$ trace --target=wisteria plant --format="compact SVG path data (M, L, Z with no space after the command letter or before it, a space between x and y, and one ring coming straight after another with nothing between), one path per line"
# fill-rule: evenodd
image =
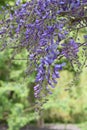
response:
M13 53L12 58L14 58L16 54L20 53L23 49L26 49L28 53L28 58L27 56L28 64L28 69L27 67L26 72L29 76L34 70L36 73L36 78L35 80L36 84L34 87L34 93L37 103L39 102L37 101L43 102L47 94L51 94L52 92L50 88L54 88L57 83L57 78L60 78L59 73L67 64L64 62L60 63L61 59L66 59L71 65L74 69L75 64L78 68L78 69L74 71L81 71L83 65L86 65L87 55L87 34L83 32L83 40L81 41L78 36L81 30L87 29L87 0L33 0L23 3L19 1L16 2L15 6L11 6L7 5L7 8L3 7L2 10L1 15L3 15L3 17L0 21L0 40L1 44L0 51L2 51L7 48L12 49L13 49ZM81 50L85 58L84 62L80 62L79 58L79 54Z

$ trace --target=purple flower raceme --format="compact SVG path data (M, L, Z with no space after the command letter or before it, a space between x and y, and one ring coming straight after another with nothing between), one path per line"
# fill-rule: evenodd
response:
M15 5L14 7L10 7L9 10L2 11L3 16L4 16L0 22L0 41L2 45L0 43L0 48L4 46L4 50L8 45L8 49L9 48L13 47L15 52L21 52L22 49L26 49L28 53L30 66L29 64L30 69L28 72L29 76L30 74L29 72L36 71L36 73L37 71L35 83L36 81L36 86L34 87L35 95L36 98L43 98L43 95L47 95L47 92L51 94L51 89L49 88L53 88L57 85L57 81L56 79L60 77L59 74L63 67L64 67L65 63L61 63L61 59L64 58L70 62L74 61L78 59L79 47L85 46L84 45L81 41L77 42L77 37L76 39L77 32L80 32L80 28L84 28L87 27L87 0L33 0L26 2L22 4L21 1L18 0ZM85 43L87 39L85 33L84 35ZM12 43L8 42L12 39Z
M72 39L71 39L67 42L69 43L65 43L61 45L63 46L62 55L63 53L66 58L71 58L69 59L75 58L79 50L78 47L78 43L77 43Z

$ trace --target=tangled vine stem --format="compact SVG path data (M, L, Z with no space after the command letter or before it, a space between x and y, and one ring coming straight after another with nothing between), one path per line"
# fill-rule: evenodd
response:
M15 60L26 60L30 61L28 63L27 74L30 75L34 70L37 74L36 73L36 78L35 80L36 84L34 87L34 94L38 105L37 106L41 103L43 104L46 97L48 93L52 95L52 93L51 89L55 87L57 83L56 79L60 77L59 73L66 65L66 63L62 62L65 60L71 63L71 65L76 72L76 70L75 65L78 69L78 71L82 71L81 70L85 64L87 59L87 37L86 30L83 34L81 31L82 29L86 29L87 25L87 1L85 0L32 0L29 2L22 3L17 1L16 5L13 7L8 6L8 10L4 8L4 9L1 14L3 17L1 21L0 22L0 41L1 39L0 48L1 46L0 51L4 51L6 48L14 50L13 51L12 59ZM15 59L15 55L22 52L23 49L26 49L28 53L28 56L22 59ZM81 62L79 56L79 54L81 58L81 53L83 53L85 60L86 61ZM79 36L78 37L78 33L81 33L83 37L82 36L82 41L78 40ZM29 70L30 67L30 72Z

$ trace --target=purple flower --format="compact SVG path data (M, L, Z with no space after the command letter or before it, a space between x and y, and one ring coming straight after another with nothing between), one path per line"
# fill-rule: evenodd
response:
M35 91L39 89L39 85L38 83L35 87L34 85L34 89Z
M87 35L84 35L84 38L87 39Z
M64 56L71 59L72 58L76 56L79 50L78 49L78 44L72 39L71 39L67 42L69 43L65 43L61 45L63 46L62 54L64 54Z
M1 21L0 22L0 47L4 48L5 49L7 45L8 47L6 48L11 48L17 46L13 52L20 53L22 49L26 50L28 54L28 66L27 70L30 70L27 72L30 76L31 72L36 71L36 76L35 83L36 81L36 86L34 86L34 93L36 98L41 99L43 98L43 95L47 95L47 92L51 93L50 89L50 85L53 89L58 81L56 79L60 77L60 72L63 68L65 64L66 63L61 63L65 57L71 64L71 62L79 61L78 53L80 49L78 48L84 46L84 51L86 50L86 43L85 44L78 42L77 44L77 38L76 40L77 33L75 32L80 30L80 28L85 28L84 25L87 26L87 0L32 0L23 4L20 0L17 0L16 5L16 6L11 7L11 13L9 13L10 10L6 10L5 8L2 10L1 15L3 16ZM83 34L86 42L87 36L85 34ZM10 44L9 40L12 40L11 44ZM73 35L72 39L70 36L73 34ZM76 62L77 66L79 64ZM85 54L84 52L82 53Z

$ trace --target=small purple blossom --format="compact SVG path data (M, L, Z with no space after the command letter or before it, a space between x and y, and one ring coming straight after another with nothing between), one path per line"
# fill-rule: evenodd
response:
M65 43L61 45L63 46L62 54L64 54L64 56L71 59L72 58L76 56L79 50L78 49L78 44L72 39L71 39L67 42L69 43Z

